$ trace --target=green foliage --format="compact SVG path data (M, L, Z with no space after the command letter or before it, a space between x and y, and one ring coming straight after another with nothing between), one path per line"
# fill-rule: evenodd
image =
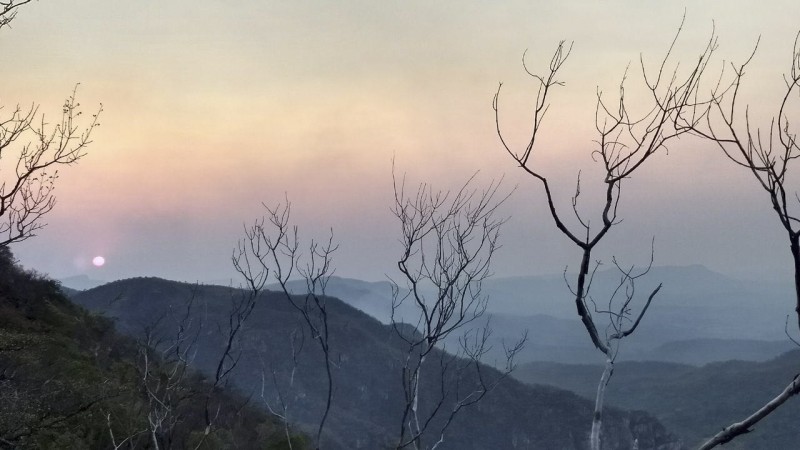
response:
M0 245L0 448L31 449L112 449L112 434L117 444L128 438L125 448L153 448L147 418L152 407L141 381L140 347L131 339L117 334L112 321L90 313L69 301L61 292L57 283L34 272L24 270L16 264L8 248ZM219 415L206 436L203 395L210 389L199 375L188 374L180 386L181 394L170 408L174 422L159 444L161 448L192 448L202 441L202 448L287 448L282 426L262 412L246 405L248 401L225 391L212 392L214 404L219 406ZM150 369L156 378L164 378L170 364L155 357L150 363ZM293 442L295 448L306 448L304 438L298 437Z

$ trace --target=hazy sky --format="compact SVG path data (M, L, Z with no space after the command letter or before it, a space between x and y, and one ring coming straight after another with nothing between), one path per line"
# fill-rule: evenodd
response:
M341 246L336 258L339 275L378 281L395 269L398 227L391 214L391 159L411 182L428 181L443 189L454 187L478 170L480 184L505 176L505 189L518 188L502 212L509 215L495 267L497 275L551 274L576 263L577 253L555 229L546 210L540 185L522 175L501 148L495 133L491 100L499 80L504 82L502 113L509 139L520 145L525 141L534 85L519 63L526 48L530 67L544 69L559 39L574 40L574 50L561 75L567 85L555 92L536 158L543 172L550 176L562 208L568 208L578 169L582 169L587 202L596 183L596 166L590 158L596 88L613 95L628 62L637 63L640 53L653 65L663 55L685 11L688 16L675 59L688 66L705 43L715 22L720 41L718 60L743 60L761 35L761 46L746 80L745 95L757 117L773 113L783 74L788 69L800 5L789 0L760 3L740 0L683 2L571 0L567 1L258 1L187 0L126 2L102 0L40 1L24 6L11 28L0 33L2 105L38 103L54 117L67 93L80 81L79 99L87 116L102 102L105 110L88 155L78 166L63 169L57 190L58 204L39 236L13 248L24 265L60 277L79 274L106 280L147 274L190 281L231 278L230 254L246 223L262 214L261 201L273 205L289 196L302 237L321 236L331 226ZM597 256L607 259L613 254L630 263L647 263L651 237L656 238L656 264L701 264L732 275L783 276L790 273L786 239L756 182L710 147L685 138L654 159L624 187L621 212L624 219ZM107 258L101 269L89 263L96 254Z

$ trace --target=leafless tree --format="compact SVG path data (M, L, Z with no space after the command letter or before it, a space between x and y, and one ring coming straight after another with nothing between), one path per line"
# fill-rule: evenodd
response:
M216 332L203 332L209 328L203 303L198 302L198 286L193 286L185 303L168 306L164 312L143 326L141 336L137 341L137 355L136 364L139 392L146 401L134 415L144 417L144 426L139 422L119 425L111 413L107 413L106 420L110 437L115 448L125 445L135 449L141 447L140 436L146 436L149 443L144 445L158 449L185 447L197 449L207 446L222 422L230 423L231 417L236 417L248 406L249 398L233 404L224 393L232 374L244 352L242 341L248 319L254 310L258 293L242 289L230 289L230 305L224 320L216 324ZM202 379L196 370L195 356L206 353L211 375ZM200 432L193 435L191 441L181 441L187 422L201 427ZM201 335L213 336L219 344L204 348L208 341L201 342Z
M223 346L222 351L218 356L213 378L210 381L210 386L205 396L205 402L204 413L206 426L203 440L208 436L219 414L219 405L215 408L213 404L214 395L217 391L225 388L232 372L237 366L242 356L243 351L241 343L242 335L245 329L245 324L255 308L258 292L251 290L231 289L231 302L226 325L217 325L223 338ZM203 443L202 439L197 448Z
M331 358L330 337L326 291L328 281L333 272L333 255L339 246L334 244L332 231L327 240L321 242L312 239L308 245L308 253L304 256L300 250L300 240L297 227L290 224L291 206L287 198L285 204L274 207L265 206L266 214L252 225L245 228L245 237L241 239L233 257L234 266L246 281L251 290L257 294L263 289L269 279L275 281L286 299L301 316L312 338L322 352L327 384L325 405L315 437L315 448L320 448L323 431L331 408L333 397L333 362ZM288 282L294 276L299 276L305 280L306 288L304 293L291 293Z
M4 161L0 166L0 245L5 245L32 237L44 226L43 217L55 207L55 199L53 193L58 175L58 167L72 165L85 155L86 148L91 142L92 131L99 125L98 119L102 109L102 104L85 126L80 124L81 109L76 99L77 86L63 104L60 118L55 124L48 123L36 104L26 108L18 105L7 114L0 105L0 160ZM0 30L8 25L16 16L19 8L32 0L0 0Z
M183 419L178 411L181 403L196 395L187 386L187 381L197 349L197 342L203 327L202 322L194 312L196 293L195 289L181 312L171 306L163 315L144 327L142 338L138 340L138 355L137 368L139 375L141 388L147 399L147 408L146 413L147 429L131 434L121 441L135 443L134 438L144 430L149 434L152 446L156 449L171 448L174 440L173 434L176 427ZM110 415L107 420L113 437ZM210 431L207 426L205 435ZM206 400L206 411L209 406Z
M542 184L551 216L558 230L581 251L580 269L570 289L575 299L576 310L593 344L606 358L606 367L598 387L591 436L591 448L599 450L605 385L612 373L617 343L634 332L659 289L660 285L647 296L643 306L634 314L632 308L634 280L639 276L615 263L622 273L620 288L628 289L617 307L600 310L589 305L594 303L590 294L592 277L601 261L593 261L593 252L610 230L619 223L618 209L624 183L655 154L666 150L669 143L689 131L674 125L672 118L694 100L693 95L697 80L704 70L716 48L716 38L713 34L693 66L684 74L679 74L677 66L673 69L668 68L670 57L683 25L682 22L669 48L654 71L648 69L641 55L639 63L645 91L648 104L643 113L637 114L630 111L625 89L629 73L627 68L619 85L618 97L609 102L598 87L596 104L595 125L597 136L591 157L601 165L604 176L604 198L599 205L601 210L599 226L587 218L578 206L582 187L579 173L570 208L575 220L572 225L566 223L556 203L549 180L536 165L533 157L554 89L565 84L557 77L572 51L573 44L559 43L543 76L529 71L524 54L522 60L524 70L539 85L533 108L533 118L528 142L520 150L515 149L501 130L499 111L501 83L493 99L497 132L504 149L524 172ZM604 315L611 321L603 334L597 318ZM611 306L617 295L612 295Z
M58 167L72 165L85 155L86 148L91 142L92 131L99 125L98 118L102 110L102 105L85 126L79 125L81 113L79 104L76 99L77 86L64 102L60 119L55 125L49 124L36 104L26 109L16 105L11 113L0 117L0 158L7 162L0 169L0 245L21 241L36 235L36 231L47 225L41 220L55 205L54 189L58 174Z
M136 448L134 440L141 432L136 432L128 435L118 441L117 437L114 432L114 427L112 423L112 413L106 413L106 419L109 436L113 450L118 450L123 448L126 446L132 449Z
M261 361L262 369L261 398L270 413L281 421L283 425L284 433L289 450L293 450L293 445L291 425L289 411L291 406L288 398L294 388L295 377L299 366L299 356L303 349L305 341L305 335L301 329L295 329L288 337L291 350L291 368L285 388L279 381L278 371L273 367L270 371L271 384L275 391L275 399L268 398L266 391L268 369L262 357Z
M431 448L436 448L443 442L447 428L461 410L480 401L502 378L487 378L482 371L479 360L487 350L488 329L470 330L460 339L460 348L451 355L438 347L450 333L462 332L485 312L488 299L482 292L482 282L489 276L492 257L498 247L499 230L504 220L497 218L497 208L506 198L497 199L498 184L494 183L482 192L471 187L474 176L455 193L435 191L426 183L409 195L405 189L405 179L398 181L393 173L395 198L393 213L400 222L402 251L398 266L404 284L393 281L392 323L399 337L407 343L408 351L402 370L402 380L405 401L397 448L423 448L423 435L433 435ZM395 315L403 302L411 302L419 314L414 330L398 321ZM507 350L507 366L503 375L508 374L514 366L513 359L524 343L524 339ZM440 377L437 389L423 392L428 370L437 372L429 385L436 384L435 377ZM441 425L432 430L435 419L441 420Z
M745 106L743 113L739 105L740 90L746 69L756 53L758 43L744 63L723 68L718 78L712 79L710 85L697 82L691 95L694 101L673 112L676 128L688 131L716 144L728 159L749 171L768 195L770 203L786 233L794 266L795 308L797 324L800 328L800 222L796 201L800 202L797 192L792 192L788 179L790 165L800 157L796 131L790 117L791 112L796 112L798 96L800 89L800 33L794 42L789 73L784 76L785 89L774 116L768 122L768 126L758 126L751 117L749 106ZM701 449L710 449L730 441L738 436L751 431L752 427L793 396L800 393L800 376L795 376L779 394L750 416L739 422L727 426L703 445ZM786 330L787 336L800 346L797 340L791 337L787 317ZM705 97L703 87L708 87L709 94Z
M142 413L146 420L146 428L142 430L130 430L118 444L138 445L138 436L144 433L149 434L150 446L157 449L168 449L176 446L175 432L186 419L186 402L193 401L203 406L196 411L203 416L204 429L191 446L196 449L201 448L216 428L222 406L219 393L227 387L231 372L236 368L242 354L241 338L245 324L255 305L255 297L248 291L231 288L231 305L227 315L227 323L217 324L217 335L222 338L220 353L213 358L212 374L205 383L199 383L193 367L197 353L203 351L199 346L200 336L206 326L203 312L198 310L198 287L194 286L184 305L170 305L166 311L143 327L142 337L137 340L137 369L139 376L139 386L147 402ZM116 439L111 425L112 419L110 414L107 419L112 440ZM247 405L245 401L238 409Z

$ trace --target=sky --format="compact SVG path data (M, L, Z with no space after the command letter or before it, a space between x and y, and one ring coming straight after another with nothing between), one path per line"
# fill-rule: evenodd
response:
M769 8L747 1L447 1L228 1L187 0L126 2L99 0L60 2L41 0L22 7L11 27L0 32L1 114L15 105L40 104L47 117L56 117L65 98L79 82L78 97L86 117L104 107L87 156L77 165L60 169L57 191L58 204L37 236L12 247L17 257L27 267L59 278L82 274L101 281L147 275L187 281L236 280L229 257L245 226L288 196L302 238L325 237L331 228L340 246L335 256L336 275L378 281L397 273L399 225L392 215L392 159L411 184L427 182L437 189L454 189L475 173L478 188L501 178L503 189L515 192L500 210L507 217L493 269L497 276L552 274L578 265L579 253L552 225L540 184L525 176L502 149L495 131L492 96L502 80L502 128L512 143L522 145L528 136L535 85L520 63L524 51L530 68L543 71L559 40L574 41L574 49L561 75L565 85L554 92L535 156L537 166L551 181L559 208L568 213L579 170L587 205L599 191L598 165L591 160L596 91L613 95L628 64L658 64L686 13L686 21L672 60L689 67L715 27L719 37L718 62L746 60L759 36L760 45L742 90L756 120L766 121L776 110L784 72L788 71L800 4L786 0L771 2ZM617 257L629 264L647 264L654 238L656 265L701 264L723 273L746 278L779 278L791 275L789 246L765 195L748 173L728 162L713 146L684 138L654 158L625 185L620 212L624 219L598 250L598 259ZM102 268L91 264L95 256L105 257ZM631 86L641 81L632 69Z

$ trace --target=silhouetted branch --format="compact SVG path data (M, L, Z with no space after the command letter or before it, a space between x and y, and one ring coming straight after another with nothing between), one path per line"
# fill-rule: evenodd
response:
M435 350L450 334L467 326L482 316L486 309L488 298L482 294L482 282L490 276L490 266L493 254L498 248L499 229L505 220L496 218L497 208L509 197L497 198L500 183L492 183L483 191L471 187L475 174L455 192L434 191L428 184L421 184L415 192L406 192L405 176L399 179L392 170L395 201L392 211L399 221L401 234L401 255L397 264L404 283L403 287L392 279L392 323L397 335L409 345L402 371L405 400L397 448L422 448L424 435L429 432L434 419L441 418L443 422L435 432L439 439L430 448L437 448L444 440L445 433L453 419L462 409L482 399L500 380L488 383L480 375L479 359L487 352L486 344L489 333L486 329L471 342L465 336L456 355L447 355L443 349ZM439 359L439 393L423 392L423 371L430 367L428 359L431 355ZM412 303L417 313L415 331L401 326L396 317L398 308L407 301ZM475 388L466 393L459 392L459 381L470 372L478 381ZM510 361L521 347L521 342L512 348L509 354ZM467 356L467 365L458 365L457 356ZM448 386L447 382L455 382L457 386Z
M752 60L758 47L758 41L749 57L741 64L731 64L732 77L726 82L724 68L707 97L700 97L698 84L693 85L695 102L684 109L674 111L674 121L677 127L716 144L730 161L739 166L746 168L769 197L771 205L787 234L794 266L795 308L797 326L800 327L800 223L795 205L790 202L790 188L786 176L793 161L800 158L800 150L788 116L790 100L795 99L800 91L800 32L795 36L789 73L784 75L785 91L777 109L777 114L768 121L768 126L758 127L751 119L748 105L741 113L738 107L739 92L746 69ZM797 376L784 391L745 420L727 427L700 448L709 449L730 441L739 435L746 433L757 423L798 392ZM790 340L797 343L788 331L788 316L785 331ZM736 118L743 118L745 122L741 123Z
M608 364L598 389L591 442L592 449L600 449L599 434L604 388L610 378L616 353L616 341L628 336L635 331L661 286L652 292L635 318L630 317L630 306L634 296L634 276L618 267L623 276L620 284L611 296L608 309L600 311L590 293L591 283L599 263L590 269L593 251L611 229L622 220L618 215L623 181L630 178L656 153L668 150L668 143L691 131L676 123L674 117L688 111L696 113L691 120L695 122L705 117L706 112L699 108L710 103L698 103L696 93L700 80L717 46L714 32L692 67L684 74L679 73L677 63L674 69L668 68L671 55L683 27L683 19L665 54L654 71L649 71L642 56L639 61L648 104L639 115L632 114L626 92L629 68L625 70L618 86L616 97L610 101L598 87L595 111L596 147L590 156L602 166L605 196L600 204L601 212L599 221L592 221L579 211L578 202L582 188L580 171L570 206L579 226L575 230L564 222L555 204L550 181L537 167L532 157L535 145L542 130L541 125L548 109L553 87L565 85L556 79L572 49L572 44L567 50L563 41L559 42L544 75L533 74L526 63L523 68L536 82L538 89L533 105L533 119L527 144L520 150L514 149L502 132L499 115L500 84L493 98L496 130L503 148L523 171L541 183L551 216L558 230L582 252L580 266L574 283L570 283L564 273L567 285L573 295L577 312L594 346L606 356ZM588 306L590 302L594 305L594 313L607 314L612 332L601 336L595 316ZM617 294L621 293L624 288L624 299L618 308L612 305Z
M4 165L0 165L0 245L5 245L35 236L36 231L44 227L43 217L53 209L55 202L53 192L58 175L57 167L76 164L85 154L86 148L91 142L92 130L99 125L98 119L102 109L102 104L84 129L77 123L81 115L80 106L76 99L77 85L72 93L64 102L60 120L53 126L47 123L44 116L39 114L38 106L34 105L24 111L19 105L6 117L0 116L0 160L9 161ZM14 8L27 2L7 2L5 8ZM0 27L4 23L0 13Z
M249 285L261 289L270 277L277 282L285 298L300 315L323 354L327 382L325 407L316 433L315 446L319 450L323 431L333 402L333 379L326 291L328 281L334 270L332 266L333 256L339 245L334 244L332 229L327 241L311 240L308 246L309 253L304 259L300 252L300 243L297 227L290 225L291 205L287 198L286 203L273 208L265 205L266 214L251 226L245 227L245 236L239 243L237 252L234 257L234 265ZM288 285L290 278L295 274L299 275L305 280L306 292L294 294L290 292Z
M9 25L13 21L17 14L17 9L22 6L31 2L31 0L2 0L0 3L0 29Z

